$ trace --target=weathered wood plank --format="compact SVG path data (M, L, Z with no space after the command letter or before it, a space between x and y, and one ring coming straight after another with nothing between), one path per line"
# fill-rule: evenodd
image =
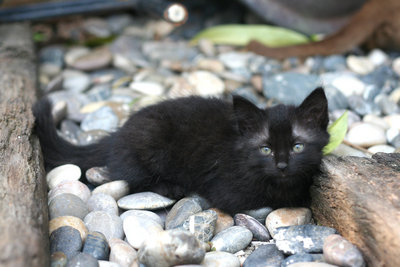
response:
M44 172L41 161L40 147L37 139L32 132L34 119L30 109L36 98L36 75L34 46L31 37L29 24L5 24L0 26L0 231L1 235L0 242L0 266L20 267L33 266L41 267L49 265L48 246L48 219L46 185L44 181Z
M372 159L352 157L339 158L333 157L328 157L323 160L323 174L315 179L314 186L310 189L313 197L312 206L314 217L319 223L336 228L342 235L360 248L369 266L375 266L396 267L400 266L400 259L399 255L400 247L400 154L375 154Z

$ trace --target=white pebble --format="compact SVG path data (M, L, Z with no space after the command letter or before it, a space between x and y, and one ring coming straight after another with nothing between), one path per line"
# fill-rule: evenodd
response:
M53 169L47 174L46 179L49 189L51 189L55 188L58 184L69 181L75 181L80 179L81 175L81 170L78 166L71 164L66 164L60 166Z
M374 65L368 58L364 57L360 57L352 55L351 55L347 57L347 65L349 68L349 69L358 74L365 75L373 71L375 67Z
M346 97L348 97L352 95L362 95L364 92L366 88L365 84L362 81L355 77L351 75L342 75L332 80L332 85L342 92Z
M140 93L147 95L155 96L159 96L163 94L165 90L161 85L155 82L145 81L141 81L139 82L133 82L130 84L130 88Z
M147 239L151 239L153 235L157 235L163 230L159 223L151 219L146 218L138 216L129 216L124 219L123 223L123 227L126 238L129 244L136 249L139 249L142 245Z
M374 145L385 144L386 142L386 138L384 129L374 124L369 123L365 123L355 123L349 131L346 138L350 143L364 147L369 147Z
M195 87L195 91L200 95L202 96L219 95L223 93L225 89L225 85L223 81L218 77L212 73L211 72L203 71L196 71L191 73L190 73L187 78L188 82Z
M395 59L394 58L392 65L393 70L394 70L397 75L400 75L400 57L399 57Z
M367 149L372 153L376 153L380 152L385 153L393 153L395 150L395 148L391 146L387 145L383 144L385 145L376 145L369 148Z
M126 195L129 193L129 186L126 180L118 180L117 181L113 181L108 183L106 183L95 188L92 192L92 194L103 193L108 194L114 198L116 200L117 200Z
M379 66L383 64L388 61L388 56L386 53L379 49L373 49L368 55L368 57L369 61L373 63L375 66Z

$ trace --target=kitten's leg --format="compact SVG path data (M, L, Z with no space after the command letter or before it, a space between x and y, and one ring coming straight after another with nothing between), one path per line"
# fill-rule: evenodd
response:
M149 189L154 192L172 199L178 200L186 196L186 194L185 190L182 186L168 182L164 181L157 183Z

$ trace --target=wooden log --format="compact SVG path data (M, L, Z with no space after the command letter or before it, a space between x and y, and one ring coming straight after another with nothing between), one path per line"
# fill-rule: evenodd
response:
M38 140L32 132L34 119L30 108L36 99L36 73L34 48L29 24L2 24L0 28L0 231L1 235L0 242L0 265L6 267L22 267L33 266L41 267L49 265L48 217L46 186L40 148Z
M383 154L379 153L370 158L347 157L341 158L333 157L326 157L323 161L322 168L323 174L316 178L311 189L313 214L318 223L335 228L346 238L360 248L369 266L374 266L396 267L400 266L400 259L399 255L400 247L400 154Z

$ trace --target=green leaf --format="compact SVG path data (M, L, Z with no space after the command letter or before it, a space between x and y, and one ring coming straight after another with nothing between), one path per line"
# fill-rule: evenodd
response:
M325 155L331 153L343 140L347 132L348 122L348 113L346 110L337 120L328 127L328 133L330 134L330 138L329 142L323 149L323 154Z
M266 45L273 47L285 46L306 43L311 40L306 36L297 32L284 28L266 25L252 25L230 24L227 25L220 25L206 29L197 34L191 41L192 44L196 44L200 39L207 39L216 44L221 44L243 46L247 44L251 40L256 40Z

